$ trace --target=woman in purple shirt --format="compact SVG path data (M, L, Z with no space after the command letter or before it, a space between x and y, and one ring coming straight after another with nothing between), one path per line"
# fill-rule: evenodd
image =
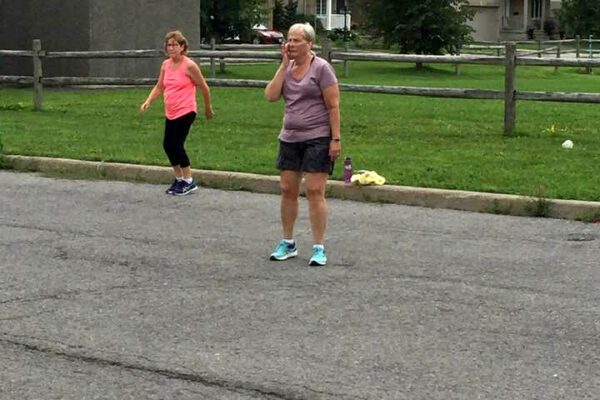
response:
M285 102L284 121L279 137L280 148L276 166L280 170L281 210L283 238L270 256L271 260L284 260L297 255L297 249L293 237L293 231L298 212L298 202L301 182L304 174L306 181L305 193L309 204L309 213L314 243L309 265L314 266L324 266L327 260L324 245L324 237L327 220L327 208L325 193L328 176L332 173L335 160L340 156L341 150L339 98L339 89L333 69L326 61L316 56L311 50L315 40L315 30L308 24L294 24L289 30L287 43L282 44L282 63L265 90L266 99L271 102L277 101L283 96Z

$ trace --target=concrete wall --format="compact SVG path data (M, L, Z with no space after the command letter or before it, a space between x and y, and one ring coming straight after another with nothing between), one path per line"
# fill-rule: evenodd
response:
M88 11L89 0L0 0L0 48L18 50L32 49L32 39L42 39L42 49L51 51L72 50L85 50L89 48L89 40L88 36L89 28ZM88 63L84 60L46 60L43 64L43 70L44 76L85 76L88 72ZM0 74L9 75L32 75L32 62L30 58L16 58L12 57L3 59L0 63Z
M0 49L22 50L31 49L33 38L42 39L42 48L49 51L88 50L162 49L165 32L176 29L181 30L188 39L192 49L198 48L200 41L200 28L199 24L200 0L180 0L176 3L154 0L38 0L0 0ZM44 59L43 64L43 76L158 77L161 59L109 59L91 60L79 59L56 60ZM0 61L0 75L32 75L32 63L30 58L3 57Z
M115 0L92 0L90 11L90 50L163 49L164 33L177 29L181 30L188 40L192 49L198 49L200 42L200 2L196 0L180 0L176 2L168 2L157 0L130 0L126 2ZM121 77L157 77L159 72L161 59L111 59L107 60L94 60L90 62L90 76Z
M475 30L472 35L475 41L496 41L499 37L501 18L499 7L472 7L476 12L473 20L468 24Z

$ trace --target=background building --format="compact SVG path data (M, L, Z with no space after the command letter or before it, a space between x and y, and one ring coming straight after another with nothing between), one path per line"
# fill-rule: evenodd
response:
M189 41L192 48L198 48L200 41L200 2L196 0L179 0L175 6L170 2L154 0L0 0L0 48L7 50L31 49L33 39L41 39L43 49L48 51L158 49L163 47L164 34L169 30L181 29ZM158 76L160 64L158 59L126 59L66 60L46 59L43 64L43 76L62 76L149 77ZM30 58L7 57L0 60L0 75L31 75L32 69Z
M478 41L519 40L524 40L528 38L527 30L531 29L536 38L547 38L543 30L544 22L555 17L555 10L560 8L561 0L469 0L470 6L476 10L476 14L471 26L476 30L473 34L474 39Z
M190 48L198 48L200 43L200 0L180 0L175 4L158 0L0 0L0 49L16 50L31 49L33 39L41 39L43 49L49 51L155 49L162 49L164 34L168 31L176 29L183 31L190 43ZM475 28L474 39L479 41L514 40L526 39L529 31L539 38L546 38L543 29L545 21L554 17L554 11L560 7L561 0L469 0L476 13L471 25ZM45 76L155 77L159 70L158 59L71 59L67 60L45 59L43 66ZM360 21L361 9L361 0L298 0L297 13L315 15L326 29L349 27L355 22ZM0 75L32 75L31 58L3 57L0 61ZM265 17L267 26L272 27L272 10L276 0L264 0L268 12Z
M352 0L298 0L297 14L315 15L325 29L329 30L337 28L351 27L352 21L351 6ZM267 0L266 5L269 12L266 23L270 27L272 27L272 10L275 4L275 0ZM287 0L281 1L285 5ZM344 18L346 18L346 22L344 24ZM313 23L313 21L306 21Z

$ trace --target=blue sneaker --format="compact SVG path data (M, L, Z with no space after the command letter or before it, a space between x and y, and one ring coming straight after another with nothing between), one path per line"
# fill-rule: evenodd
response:
M270 256L270 260L281 261L285 260L289 258L297 256L297 249L295 244L289 244L282 240L278 245L275 250Z
M179 196L187 195L197 190L198 188L194 180L193 179L191 183L184 182L186 181L181 181L181 183L175 187L172 194Z
M310 266L325 266L327 261L326 253L325 252L324 248L320 247L313 247L312 254L309 263Z
M173 194L175 190L182 181L175 179L172 184L165 192L168 194Z

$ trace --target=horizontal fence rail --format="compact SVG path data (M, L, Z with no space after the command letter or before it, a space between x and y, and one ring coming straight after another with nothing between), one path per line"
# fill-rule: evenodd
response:
M517 57L516 59L517 65L530 66L545 66L582 67L600 67L600 59L555 58L548 58L526 57Z
M383 61L409 63L434 63L457 64L503 64L505 59L504 57L477 55L438 56L430 55L397 54L379 53L360 53L331 51L331 59L343 60L366 61Z
M0 56L21 57L33 57L34 53L30 50L0 50Z
M218 44L212 45L202 44L199 49L227 50L263 50L268 49L279 50L281 46L280 44L227 44ZM322 46L313 45L313 50L320 50Z
M329 61L336 60L344 62L344 74L347 73L348 61L382 61L403 63L446 64L470 64L499 65L505 67L505 90L485 90L473 88L452 88L339 84L341 91L448 98L505 100L505 133L513 133L516 123L516 101L524 101L564 102L600 104L600 93L579 93L520 91L516 89L516 66L577 67L593 68L600 67L600 59L586 58L560 58L562 43L575 42L575 40L553 41L557 46L536 51L528 51L526 55L538 54L535 58L518 54L514 41L501 47L495 42L490 46L482 46L498 51L503 50L504 56L476 55L447 55L441 56L429 55L373 53L361 51L333 50L327 40L321 48L321 56ZM32 76L0 76L0 84L34 85L34 108L40 111L42 104L42 86L120 85L125 86L153 86L156 82L156 78L96 77L42 77L42 59L100 59L165 58L164 51L156 49L146 50L68 51L43 51L39 40L33 40L33 50L0 50L0 57L32 57L34 67ZM219 79L215 79L215 60L240 59L277 61L281 59L279 45L217 45L213 42L210 46L202 45L200 50L189 50L188 55L195 58L209 58L211 62L211 78L207 79L210 86L221 87L264 88L269 81ZM542 58L541 53L556 53L557 58ZM540 43L538 40L526 43ZM588 52L582 48L581 53ZM578 43L586 40L580 39Z
M112 59L129 58L153 58L164 57L165 51L153 49L151 50L121 50L99 51L47 51L43 56L47 58L54 59L101 59L108 58Z
M281 55L280 51L238 51L230 50L232 51L224 50L205 50L203 51L189 51L188 55L192 57L200 57L233 58L251 58L273 60L281 60Z
M600 104L600 93L581 93L549 92L524 91L516 91L515 96L517 100L540 101L558 102L581 103L593 103Z
M506 41L477 41L478 44L502 45L506 45L508 43L515 43L516 45L525 44L529 45L530 44L538 44L539 42L544 43L575 43L579 41L583 43L600 43L600 39L596 39L582 38L578 36L572 39L552 40L528 40Z
M7 84L12 84L10 83L19 84L32 84L34 79L32 76L7 76L3 75L1 76L0 77L0 83Z
M600 40L590 38L583 38L577 36L573 39L551 40L529 40L512 42L518 45L522 45L529 46L534 45L538 49L518 49L517 51L522 55L537 55L540 57L545 54L551 54L555 52L560 59L560 54L575 53L577 57L592 57L596 54L600 53L600 50L594 48L594 43L600 43ZM482 54L482 52L491 51L500 56L504 48L508 42L502 41L479 41L477 42L468 44L461 47L459 53Z

